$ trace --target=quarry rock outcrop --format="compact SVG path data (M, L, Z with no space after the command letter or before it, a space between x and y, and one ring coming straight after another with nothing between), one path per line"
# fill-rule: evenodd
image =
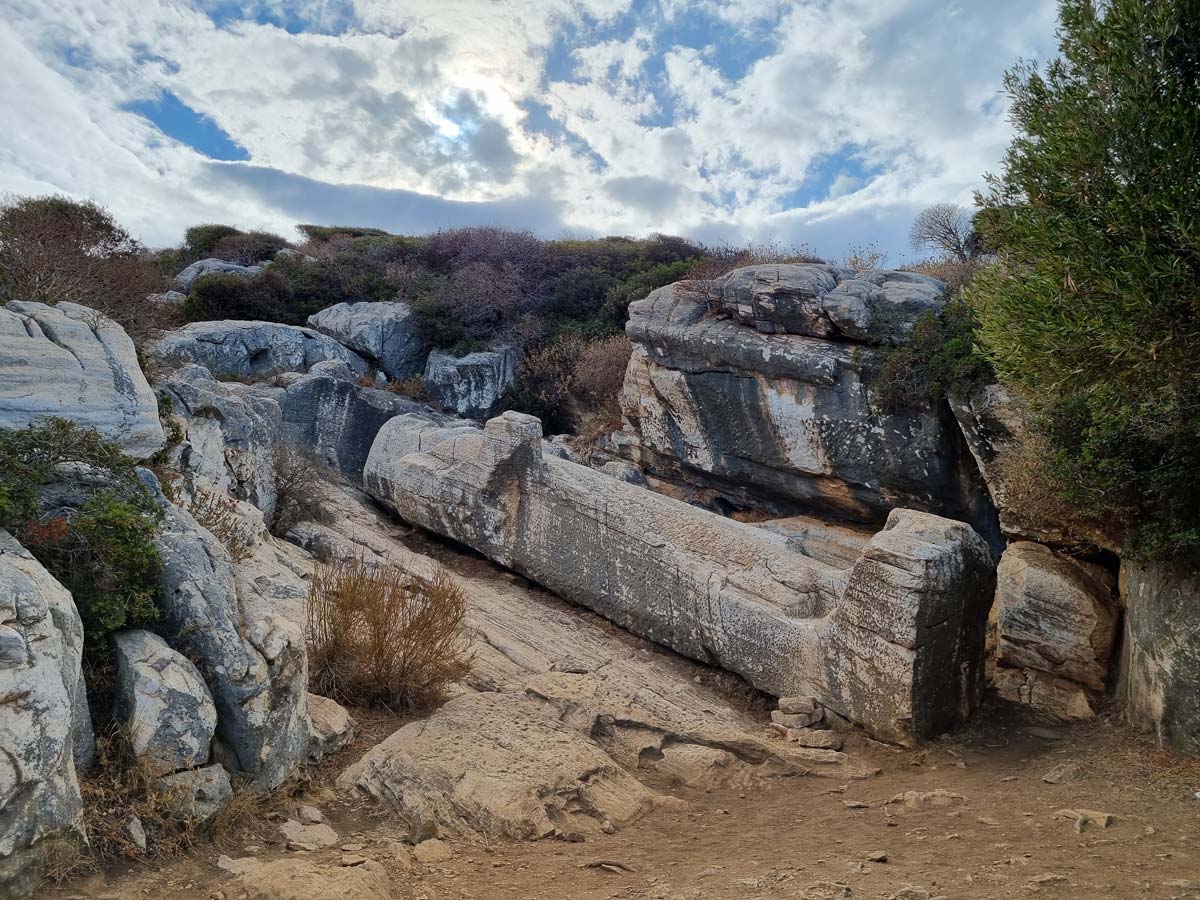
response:
M518 353L512 348L502 347L491 350L475 352L459 357L437 350L429 354L424 373L424 389L427 396L448 412L470 418L484 418L494 413L498 408L502 397L515 380Z
M194 363L205 367L219 379L263 379L289 372L306 372L318 363L331 360L344 362L358 375L365 375L369 368L367 361L332 338L310 328L258 321L217 320L191 323L164 334L151 347L152 353L167 364Z
M255 595L251 584L241 582L226 549L186 511L165 500L149 472L140 471L144 481L157 494L165 516L156 541L163 563L161 582L162 633L171 646L195 661L211 692L217 711L216 737L231 769L245 773L254 787L265 791L278 786L307 758L310 733L307 709L307 656L301 626L272 611L270 603Z
M1035 542L1015 542L1007 548L998 566L996 601L993 611L996 633L996 667L995 682L1001 695L1063 719L1087 717L1093 713L1091 698L1103 695L1117 634L1118 612L1113 577L1100 566L1073 559Z
M845 339L858 334L839 331L822 303L837 286L838 270L816 266L803 267L805 278L761 285L765 273L790 267L738 269L725 278L722 296L729 295L729 314L714 318L704 295L679 283L661 288L631 305L627 333L634 345L621 396L622 411L634 439L626 442L628 456L652 474L712 490L741 505L773 508L784 515L813 509L864 522L881 522L898 505L965 519L970 499L958 473L954 427L935 405L894 411L881 407L866 377L874 352L870 344ZM870 273L841 283L870 285L870 295L909 323L917 310L936 309L943 296L925 278L909 283L906 273Z
M118 324L91 309L64 301L52 306L42 303L13 301L0 308L0 429L21 429L45 417L59 417L96 430L134 458L146 458L165 446L154 395L140 369L134 343Z
M176 290L185 294L189 293L196 280L207 275L224 275L249 278L258 274L263 270L259 265L245 266L222 259L212 258L207 258L191 264L178 273L175 278L174 285Z
M113 639L116 674L117 715L126 727L131 750L136 757L145 759L160 772L167 773L202 765L207 762L217 721L217 713L208 689L195 665L183 655L171 649L161 637L140 629L118 632Z
M1200 754L1200 624L1200 577L1186 572L1181 566L1161 563L1155 564L1123 560L1121 577L1126 609L1124 637L1118 693L1124 701L1125 715L1133 725L1153 734L1161 746L1192 754Z
M779 696L808 696L883 738L905 742L953 728L973 710L982 690L982 645L992 590L992 568L988 546L965 524L910 510L895 510L850 566L840 567L797 553L785 536L726 519L543 452L539 420L508 412L481 428L468 423L444 425L411 413L391 420L381 429L364 470L365 489L408 521L459 541L627 629L697 659L737 672L757 687Z
M39 884L46 854L54 839L81 840L81 797L74 761L74 733L83 693L81 670L83 627L71 595L7 532L0 529L0 897L22 897ZM81 714L88 714L85 700Z
M358 302L337 304L308 317L308 326L333 338L363 357L390 379L400 380L423 373L430 348L429 339L417 314L406 304L398 302Z
M714 305L736 321L764 333L793 334L827 338L841 337L878 343L901 341L921 314L940 311L946 296L946 284L928 276L904 271L854 271L823 264L765 264L739 268L702 287L703 293L714 301Z

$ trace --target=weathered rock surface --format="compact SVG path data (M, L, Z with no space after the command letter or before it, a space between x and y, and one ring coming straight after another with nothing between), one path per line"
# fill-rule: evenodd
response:
M240 277L253 277L262 271L261 266L243 266L226 260L214 258L207 258L191 264L177 274L174 283L176 290L185 294L189 293L196 280L207 275L228 275Z
M986 544L965 524L909 510L895 510L850 568L839 568L795 552L783 536L717 516L553 456L543 456L540 421L509 412L481 429L466 423L445 428L415 414L394 418L381 429L364 471L366 489L408 521L458 540L637 634L742 675L754 685L775 695L808 695L883 738L905 741L941 732L962 721L980 698L983 633L992 592L990 555Z
M1040 706L1043 711L1065 718L1077 718L1081 710L1091 711L1087 693L1103 693L1116 636L1117 617L1114 579L1101 567L1064 556L1039 543L1015 542L1003 553L998 569L995 607L997 682L1003 696ZM1000 668L1039 672L1051 678L1001 673ZM1062 699L1075 695L1064 707Z
M211 691L218 715L216 734L234 769L246 773L256 788L269 789L278 786L306 759L310 735L307 708L307 657L301 627L274 612L269 599L257 594L254 583L237 574L226 550L186 512L159 495L165 518L156 542L164 562L161 583L162 625L169 644L195 660ZM142 477L157 491L157 486L148 472Z
M160 771L166 773L202 765L208 761L217 715L210 693L195 665L183 655L171 649L161 637L146 631L134 629L117 633L113 639L115 660L117 665L116 686L118 716L126 725L132 751L139 758L147 758Z
M176 815L201 825L208 823L229 803L233 795L232 784L228 773L221 765L213 765L164 776L156 781L156 787L169 798Z
M165 439L158 417L155 397L141 371L133 342L119 325L89 308L65 301L52 306L40 303L14 301L0 308L0 429L20 429L43 417L59 417L96 430L136 458L146 458L163 447Z
M163 360L202 365L219 378L267 378L287 372L306 372L318 363L331 360L342 360L358 375L364 375L370 366L363 358L331 338L312 329L269 322L222 320L191 323L165 334L152 345L152 352Z
M383 864L369 860L359 865L349 866L323 865L301 859L286 859L263 862L253 858L230 861L237 887L236 896L245 900L398 900L411 896L411 891L399 884L394 892Z
M719 308L735 320L761 332L849 338L856 340L877 342L901 340L922 313L940 311L946 298L946 284L927 276L903 271L871 271L858 273L823 264L767 264L739 268L717 279L707 290L713 294Z
M1123 562L1122 583L1126 606L1125 631L1121 666L1119 692L1125 703L1125 713L1132 724L1154 734L1161 746L1200 755L1200 636L1200 579L1168 565L1144 564L1127 560Z
M309 760L315 762L348 746L353 740L357 727L356 723L347 710L334 700L310 693L308 697L308 707L311 725L311 739L309 751Z
M587 742L551 708L533 704L514 704L506 697L478 692L453 699L427 719L407 725L364 756L338 779L343 788L357 786L397 809L414 833L425 833L432 825L435 833L457 834L478 830L488 836L531 840L562 832L598 831L604 820L620 825L637 819L653 808L656 796L595 744ZM487 742L485 749L460 739L468 730Z
M517 353L513 348L503 347L456 357L436 350L429 354L424 373L425 390L428 396L447 411L470 418L483 418L495 412L504 394L515 380Z
M693 292L672 284L631 305L627 333L635 345L621 396L622 411L635 440L627 452L650 473L714 489L735 501L792 513L817 507L854 520L879 522L897 505L964 518L972 499L957 473L953 432L935 407L890 411L881 408L864 376L873 352L869 346L799 334L763 334L735 320L707 317L705 303Z
M0 529L0 897L21 897L38 885L45 851L54 838L81 839L81 800L74 762L74 733L77 698L83 691L80 667L83 638L81 621L70 594L7 532Z
M358 353L389 378L399 380L423 373L430 348L429 339L417 314L403 302L359 302L336 304L309 317L307 325L329 336Z

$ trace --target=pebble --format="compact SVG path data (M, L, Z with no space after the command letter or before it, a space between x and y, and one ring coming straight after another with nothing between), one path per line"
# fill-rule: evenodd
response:
M449 861L453 855L450 847L440 840L435 838L431 838L416 845L412 852L415 860L422 864L428 864Z
M881 850L876 850L866 854L865 859L870 862L883 863L888 862L888 856L886 852Z
M1079 767L1074 764L1061 764L1056 766L1043 776L1042 781L1048 784L1057 784L1068 783L1075 780L1079 773Z
M321 824L325 823L325 815L317 808L310 805L303 805L297 810L297 814L300 821L306 824Z

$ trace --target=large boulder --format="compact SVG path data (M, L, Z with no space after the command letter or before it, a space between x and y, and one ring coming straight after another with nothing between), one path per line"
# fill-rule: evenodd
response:
M154 396L140 368L134 343L117 323L86 307L64 301L52 306L41 303L13 301L0 308L0 429L20 429L43 417L59 417L95 429L135 458L146 458L161 449L165 442Z
M424 374L424 385L427 396L447 411L470 418L485 418L497 410L505 393L515 380L517 357L516 351L508 346L492 350L476 352L457 357L438 351L429 354Z
M1115 641L1118 616L1113 577L1099 566L1071 558L1034 542L1015 542L1003 554L997 572L996 602L993 611L996 633L996 683L1001 695L1065 719L1091 716L1093 708L1089 698L1103 694Z
M160 772L167 773L203 765L208 759L217 721L217 713L208 689L195 665L183 655L170 648L161 637L139 628L114 634L114 654L117 666L116 683L116 701L119 720L125 722L132 751L136 757L145 759Z
M984 629L992 594L992 565L988 545L965 524L910 510L895 510L849 566L840 566L798 553L785 536L725 518L542 452L541 425L536 418L509 412L481 428L462 422L447 426L417 415L397 416L382 427L364 471L365 489L406 520L461 542L625 628L686 655L732 670L763 690L778 696L809 696L881 737L904 742L944 731L964 720L981 696Z
M406 304L398 302L359 302L336 304L309 317L307 325L331 337L358 353L389 378L398 380L421 374L424 370L430 347L428 336L418 315Z
M38 885L45 855L56 839L81 840L81 799L74 761L74 738L79 714L87 715L81 673L82 625L71 595L8 533L0 529L0 897L21 897Z
M767 264L740 268L718 278L703 293L712 295L717 307L738 322L765 333L783 333L878 342L901 341L921 314L940 311L946 300L946 285L937 279L914 273L898 271L869 271L857 273L823 264Z
M281 785L306 759L310 737L307 707L307 656L301 626L273 612L270 604L243 581L241 588L232 562L224 547L187 512L166 500L149 472L139 470L148 488L156 492L165 517L156 542L163 561L161 584L162 630L169 644L195 661L211 691L217 710L216 737L228 768L245 773L254 787L265 791Z
M860 521L881 522L892 508L905 506L976 522L956 462L956 438L938 407L929 405L899 410L883 409L867 377L875 351L869 345L792 333L761 333L733 317L714 318L698 293L677 284L662 288L631 305L627 332L634 345L621 396L622 411L636 442L626 450L650 474L703 488L737 503L773 508L784 515L815 508ZM758 321L763 305L752 305L744 317ZM825 281L834 277L821 267L809 267ZM733 284L747 272L740 269L729 276ZM780 328L805 319L782 318Z
M365 375L370 367L363 358L331 338L312 329L270 322L222 320L192 323L167 333L154 342L152 352L166 362L194 363L207 367L217 378L264 379L287 372L305 372L318 363L330 360L344 361L357 375Z
M185 294L189 293L196 280L207 275L226 275L249 278L259 274L263 269L259 266L245 266L222 259L212 258L207 258L191 264L176 275L174 285L177 291Z
M1179 565L1123 560L1121 576L1126 612L1119 692L1124 700L1125 714L1133 725L1154 734L1160 746L1200 755L1200 631L1200 575Z

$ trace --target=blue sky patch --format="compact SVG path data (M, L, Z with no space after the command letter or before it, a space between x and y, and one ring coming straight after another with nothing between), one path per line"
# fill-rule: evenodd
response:
M210 159L226 161L246 161L250 159L249 153L229 137L212 119L197 112L189 107L171 92L166 91L153 101L141 101L128 104L123 108L151 121L164 134L189 146Z

